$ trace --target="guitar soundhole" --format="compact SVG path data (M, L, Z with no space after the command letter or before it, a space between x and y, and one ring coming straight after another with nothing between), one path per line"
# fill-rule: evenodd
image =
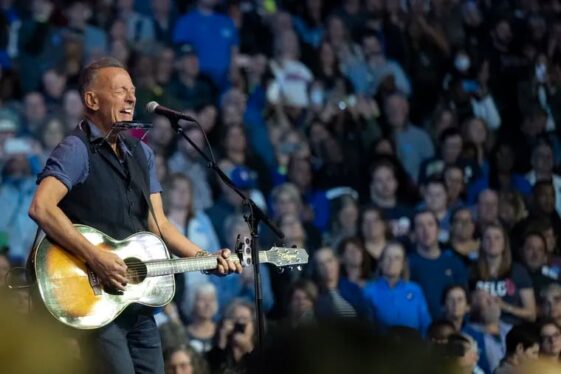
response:
M147 269L145 264L140 260L136 258L126 258L124 261L127 266L127 278L131 284L137 284L142 282L146 277L147 273Z

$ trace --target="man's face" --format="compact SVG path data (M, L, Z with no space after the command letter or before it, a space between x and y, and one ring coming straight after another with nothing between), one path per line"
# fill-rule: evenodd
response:
M477 207L477 218L480 223L493 223L497 221L498 217L498 207L499 203L497 194L495 192L488 190L481 192L478 200Z
M442 147L442 155L443 159L446 164L452 164L456 162L462 151L463 141L461 135L455 136L450 136L443 142Z
M386 116L388 122L392 128L401 128L406 125L409 110L409 106L406 100L402 97L397 95L393 95L388 98L385 108Z
M398 186L398 184L393 171L388 167L378 167L374 172L372 178L371 187L371 191L374 195L379 197L383 199L394 199Z
M544 295L543 309L545 317L552 319L557 322L561 321L561 292L547 292L545 296Z
M551 148L546 144L540 146L535 149L532 155L532 165L536 172L541 173L551 173L553 168L553 154Z
M454 289L450 290L446 296L445 303L446 314L450 317L455 318L463 318L467 314L468 310L468 305L466 295L464 291L458 287Z
M523 260L530 270L536 271L546 264L547 260L546 250L544 241L538 236L534 236L527 237L522 248L522 252Z
M425 202L428 209L436 213L446 210L447 204L447 193L445 188L443 184L437 183L431 183L427 185L426 190L424 196Z
M414 219L415 221L415 233L418 243L422 246L426 248L431 248L437 244L438 236L438 225L436 219L432 213L426 212L417 215Z
M540 332L541 344L541 348L544 355L558 357L561 352L561 332L559 328L555 324L551 323L547 323L542 327Z
M454 201L459 198L460 194L464 191L464 178L462 170L459 168L453 167L455 168L450 168L445 170L444 179L450 200Z
M113 67L107 67L99 70L90 88L86 92L86 103L90 110L95 111L95 117L98 121L97 125L107 128L111 127L116 122L132 120L136 101L135 88L129 75L124 69ZM88 102L88 95L91 95L91 102Z
M194 54L189 54L184 56L183 56L180 61L181 71L185 74L191 77L197 77L199 73L199 61L196 55Z
M495 323L500 320L501 310L498 298L494 297L487 292L482 290L476 290L472 296L472 308L479 311L480 317L483 323Z
M536 203L536 207L543 213L550 214L554 211L555 207L555 192L552 186L547 185L542 185L541 187L537 188L534 194L534 198Z
M24 106L25 116L27 120L34 121L40 121L44 119L47 114L47 111L44 99L42 94L35 92L33 93L29 93L24 99Z

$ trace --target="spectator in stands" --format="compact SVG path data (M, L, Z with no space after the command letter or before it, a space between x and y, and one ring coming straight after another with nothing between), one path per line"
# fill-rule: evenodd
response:
M175 15L177 14L172 1L168 0L152 0L151 2L152 18L155 40L160 43L167 46L171 45L172 43L173 34L177 16Z
M333 249L325 247L317 250L313 256L313 262L315 269L314 277L320 293L319 293L315 308L316 316L320 319L345 318L358 318L364 320L369 320L370 314L365 299L359 286L345 279L340 276L340 264Z
M526 178L533 187L538 181L551 181L553 185L555 194L555 208L558 214L561 214L561 198L560 194L561 184L561 176L554 173L553 169L554 165L553 152L551 145L546 141L542 140L535 145L532 151L531 162L532 170L526 174Z
M63 139L66 133L66 128L65 130L64 124L60 118L56 117L49 118L41 129L39 141L40 141L40 146L42 150L41 159L41 163L45 162L52 151Z
M555 233L561 233L561 219L555 208L555 188L551 180L544 180L534 183L529 215L532 218L542 217L543 218L549 219Z
M202 210L197 208L194 204L195 203L193 185L190 179L183 174L173 173L166 182L168 184L163 200L166 214L169 219L178 229L182 233L188 237L202 249L208 252L212 252L221 247L217 235L209 218ZM196 284L208 281L208 276L198 272L191 272L180 275L178 279L184 280L184 284L179 288L184 290L188 293L181 298L179 306L180 310L184 311L187 305L192 301L192 297L187 296Z
M505 341L507 333L511 330L511 325L501 321L501 309L499 300L484 290L476 290L471 294L470 314L471 322L465 326L463 331L470 335L476 340L481 351L480 358L478 364L486 373L492 373L499 364L505 352L506 343Z
M194 209L207 209L213 205L213 201L208 176L208 172L206 166L200 156L192 146L186 141L180 138L177 149L171 156L169 160L169 168L171 172L182 173L189 177L193 184L194 200ZM202 150L204 147L204 137L198 128L191 126L185 130L186 135Z
M469 311L468 290L462 285L451 285L445 290L444 297L444 318L449 321L454 325L456 332L461 332L466 322L466 317Z
M107 34L100 28L89 23L89 21L93 14L92 6L88 1L79 0L70 4L65 13L68 23L66 31L67 32L78 37L83 46L86 58L87 60L95 56L101 56L106 54L108 50L107 41Z
M175 28L173 35L173 40L174 44L189 43L195 48L199 59L201 72L209 75L216 86L221 90L225 88L228 82L228 73L232 62L237 54L239 45L238 32L231 18L225 15L215 12L215 8L218 2L215 0L197 0L197 4L195 8L178 19Z
M440 346L447 344L449 336L454 335L455 331L454 325L450 321L442 319L438 319L433 321L429 327L427 331L427 340L431 343Z
M437 156L426 160L420 165L420 172L418 180L419 184L424 184L428 178L432 177L443 176L444 170L448 167L455 165L459 165L459 158L460 158L463 146L463 140L461 134L458 129L453 126L442 131L439 137L438 145Z
M65 133L70 131L75 128L80 121L83 117L83 112L84 108L78 91L74 89L69 89L64 93L62 105L62 116L64 121L65 127Z
M542 298L542 306L541 310L543 318L552 320L559 326L561 322L561 286L558 282L554 282L547 286L546 287L541 294Z
M368 255L368 260L370 264L372 273L377 268L377 264L384 248L387 244L390 234L390 228L388 224L385 220L381 210L371 205L367 205L362 210L360 216L360 233L364 248L365 248Z
M164 353L165 373L168 374L208 374L209 372L208 365L204 358L192 348L184 345L177 346L168 348Z
M330 216L329 209L329 204L325 192L314 187L313 180L313 173L311 161L307 159L292 157L289 162L287 174L287 181L293 183L298 189L302 197L304 203L303 210L303 221L312 223L315 227L321 231L326 231Z
M499 298L501 307L503 312L502 319L506 322L514 324L524 321L534 321L536 317L536 305L534 292L530 276L524 267L517 263L513 263L508 235L503 227L495 224L487 226L482 234L481 252L477 264L470 273L472 288L485 290L495 297Z
M410 177L415 180L418 179L421 163L434 155L434 148L429 136L425 131L413 125L409 121L409 103L407 97L400 93L394 93L386 98L384 106L386 119L394 136L397 147L397 154L399 159L407 171Z
M4 145L5 162L1 170L0 203L3 212L0 216L0 230L6 233L9 239L10 257L13 263L22 264L26 259L32 246L34 237L37 227L27 213L36 188L34 172L32 165L33 155L30 143L20 138L9 138Z
M209 280L216 286L219 304L219 310L222 312L233 299L238 299L252 302L255 296L253 270L253 266L245 266L239 277L211 277ZM236 248L237 239L239 234L241 241L245 237L250 237L249 228L242 215L238 213L222 217L227 248ZM262 293L263 300L262 301L263 310L267 312L272 308L275 301L274 299L269 269L265 264L261 264L260 269Z
M372 276L372 267L369 254L366 250L362 241L357 237L347 237L339 243L337 250L341 263L341 276L363 288L365 284Z
M442 313L441 303L444 292L447 287L453 284L467 285L467 273L464 264L450 251L442 251L438 242L438 234L439 228L437 219L433 213L427 210L418 210L413 217L414 229L416 241L415 252L410 255L409 260L411 275L411 280L419 284L424 292L432 318L436 319L440 317Z
M528 198L531 193L531 187L523 175L514 172L514 167L517 165L516 160L517 155L512 146L506 143L500 143L491 152L489 159L489 173L482 175L479 179L474 181L470 186L468 190L468 201L474 201L481 191L488 189L494 190L500 192L508 191L512 190L520 193L523 196Z
M399 63L387 58L382 34L366 31L361 38L361 44L364 60L359 60L351 61L352 65L348 67L348 74L353 83L356 93L367 96L374 96L382 92L397 90L403 93L407 96L411 96L411 83Z
M423 184L423 202L421 206L434 213L439 222L439 242L448 242L450 235L450 217L448 207L448 199L446 187L442 179L434 178L430 178Z
M370 199L374 205L381 210L390 227L390 231L396 237L405 235L409 232L411 225L410 217L413 210L408 205L403 203L398 197L399 181L398 183L395 166L387 161L379 161L372 166L370 177Z
M483 175L487 175L489 171L489 165L486 157L489 146L489 131L484 121L477 118L470 118L463 122L462 127L462 137L464 141L464 144L469 143L475 146L476 152L475 159L476 165L480 168Z
M448 351L452 358L456 358L455 362L459 370L458 373L471 374L485 374L477 365L480 355L477 343L470 335L457 333L450 336L447 345L449 349Z
M22 120L23 127L20 130L20 135L27 136L38 137L41 127L46 119L48 114L44 96L38 92L31 92L26 94L23 100L24 102Z
M315 305L318 295L317 287L311 282L307 280L299 280L294 282L288 291L288 294L286 306L286 317L287 321L290 326L297 326L301 324L314 322L315 318L314 311Z
M246 301L238 300L233 300L226 308L224 315L218 326L215 338L216 343L213 349L207 353L206 357L212 373L223 373L227 371L235 372L246 369L251 352L254 350L256 341L256 319L254 309L252 304Z
M530 231L524 235L522 247L520 249L520 255L522 263L526 268L531 278L535 296L539 296L544 288L551 283L559 279L560 271L558 267L551 266L548 262L548 255L546 247L546 239L541 233L534 231Z
M125 22L127 40L130 45L140 49L143 48L149 47L155 38L155 34L154 25L149 17L139 13L134 8L134 0L117 0L117 14L119 18Z
M539 334L540 332L540 358L550 360L558 365L560 360L561 350L561 328L554 322L550 320L547 320L541 323Z
M409 272L405 248L399 242L390 242L386 246L381 256L378 266L377 279L366 284L364 288L364 295L372 310L375 321L384 327L395 326L407 326L416 329L425 334L431 322L431 318L423 292L417 284L408 280Z
M195 284L189 291L194 296L191 301L190 308L187 312L190 322L186 327L186 331L189 344L196 352L203 354L209 351L213 348L213 338L216 332L216 324L214 320L218 312L218 307L217 292L215 287L211 282Z
M479 255L480 241L475 237L476 227L472 212L470 208L461 206L451 213L451 234L449 243L451 248L455 253L465 264L468 267L478 259Z
M528 213L522 195L515 191L504 191L499 194L499 218L509 232L520 222L526 217Z
M448 207L452 210L464 204L465 200L466 184L466 170L472 170L469 168L464 169L457 165L446 166L443 172L443 177L446 188L448 195Z
M170 120L166 117L157 115L153 117L152 123L153 127L147 137L148 139L148 143L156 155L160 155L165 158L166 162L176 144L175 134L171 125Z
M498 368L496 369L495 374L508 374L515 373L518 368L532 361L538 359L540 339L533 326L524 324L515 326L510 330L506 337L506 354Z
M194 47L190 44L186 43L178 46L176 55L178 60L177 65L177 74L176 79L172 79L166 88L168 94L178 101L183 109L197 109L203 106L215 102L215 98L213 94L213 88L210 82L202 77L199 70L199 61Z
M491 225L499 223L499 197L496 191L489 189L485 189L479 193L477 200L476 211L476 219L478 227L481 233L488 225Z
M356 197L349 193L350 194L345 194L332 200L330 210L332 211L331 218L331 227L326 236L333 247L337 247L342 240L349 237L358 235L360 214L359 205Z

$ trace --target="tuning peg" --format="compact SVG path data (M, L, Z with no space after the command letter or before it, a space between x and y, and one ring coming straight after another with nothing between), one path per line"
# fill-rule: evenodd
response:
M295 268L299 271L303 271L301 270L303 269L301 265L299 265Z
M280 274L283 274L284 272L284 268L277 268L277 272Z

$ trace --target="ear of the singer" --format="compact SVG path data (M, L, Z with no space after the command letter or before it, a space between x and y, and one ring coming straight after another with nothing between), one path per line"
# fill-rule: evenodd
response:
M190 116L186 114L163 106L159 104L155 101L152 101L146 104L146 112L153 113L161 115L173 121L176 121L181 119L192 122L196 122L196 120Z

